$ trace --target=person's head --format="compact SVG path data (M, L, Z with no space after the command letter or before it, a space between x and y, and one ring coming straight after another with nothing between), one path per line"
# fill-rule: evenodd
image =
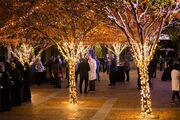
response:
M88 54L88 58L89 60L92 59L92 55L90 54Z
M180 70L180 65L178 64L174 64L173 69Z
M11 68L14 69L16 68L16 65L13 61L11 64Z
M4 72L5 70L5 69L4 65L0 65L0 72Z

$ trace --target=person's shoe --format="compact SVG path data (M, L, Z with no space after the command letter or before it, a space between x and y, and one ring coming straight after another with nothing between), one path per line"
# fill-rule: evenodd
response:
M88 92L84 92L84 94L88 94Z
M88 92L95 92L92 90L88 90Z

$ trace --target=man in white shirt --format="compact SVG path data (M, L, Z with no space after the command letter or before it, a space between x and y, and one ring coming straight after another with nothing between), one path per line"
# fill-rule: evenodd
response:
M172 93L173 91L172 96L172 100L171 104L174 104L175 97L177 97L177 98L180 103L179 91L180 81L179 83L180 78L179 65L178 64L174 64L174 67L172 71L171 71L172 85Z
M88 62L90 67L89 76L89 91L95 91L95 80L97 79L96 72L97 67L96 62L96 60L92 58L91 54L89 54L88 57Z

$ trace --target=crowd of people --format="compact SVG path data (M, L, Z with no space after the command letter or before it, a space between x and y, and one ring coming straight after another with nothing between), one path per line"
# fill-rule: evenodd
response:
M30 86L33 82L33 84L40 85L46 80L55 88L61 88L61 82L65 75L66 76L67 82L67 89L69 86L69 70L67 61L64 61L59 55L53 56L45 63L41 61L41 58L38 58L36 62L30 67L27 62L23 65L15 59L10 59L10 61L7 61L0 65L0 111L8 111L14 106L21 106L21 102L31 102L31 93ZM96 82L101 80L100 75L100 71L108 74L109 78L109 86L114 86L118 80L123 78L122 82L130 82L130 78L129 74L130 70L130 61L126 58L124 62L117 66L117 61L116 57L112 54L105 57L103 61L100 61L96 56L90 52L85 55L85 58L80 58L78 62L76 63L75 68L75 82L77 83L79 82L79 89L81 95L82 93L86 94L89 92L96 92ZM172 102L173 104L176 96L180 102L179 93L179 64L174 64L172 63L168 66L171 66L170 77L172 81ZM156 71L158 62L154 57L151 61L148 67L149 79L149 83L151 89L152 87L152 81L156 76ZM138 70L137 89L141 90L140 76L139 69ZM80 80L78 82L78 75ZM82 86L84 81L84 87Z
M0 111L10 111L11 109L11 107L21 106L21 103L24 102L31 102L31 98L30 81L30 77L31 79L29 72L30 74L30 66L26 63L25 62L24 68L21 72L18 67L18 63L15 63L15 61L12 62L8 64L6 62L3 66L3 64L0 65L0 102Z
M5 61L0 63L0 111L10 111L11 109L11 107L21 106L22 102L31 102L31 90L30 88L31 84L41 85L46 79L47 78L46 73L47 70L49 71L49 69L47 69L46 71L46 68L42 62L40 57L39 57L31 67L28 63L21 64L17 59L13 58L12 57L9 61ZM59 64L58 57L55 59L50 67L53 68L50 70L52 73L52 74L48 76L52 76L53 80L51 81L55 88L56 87L61 87L61 85L59 82L59 77L60 76L56 77L59 72L60 69L61 71L61 66L57 64Z

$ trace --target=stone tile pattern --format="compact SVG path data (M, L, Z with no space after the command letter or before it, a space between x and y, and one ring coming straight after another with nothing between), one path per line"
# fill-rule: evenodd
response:
M108 86L109 82L108 79L108 75L105 73L101 73L101 81L96 83L96 92L85 94L79 94L78 85L77 83L78 100L78 104L75 106L70 106L68 103L68 89L64 87L67 85L67 81L65 80L62 81L62 89L54 89L51 85L45 84L41 86L32 86L32 103L25 103L20 107L14 107L10 112L6 112L0 113L0 120L141 120L140 115L140 92L136 86L137 74L137 70L131 70L130 75L130 83L122 83L118 82L115 86ZM153 87L151 90L152 102L153 110L154 114L159 116L158 120L180 120L180 102L173 105L169 105L171 98L171 81L162 82L160 79L163 72L158 71L157 78L153 80Z

